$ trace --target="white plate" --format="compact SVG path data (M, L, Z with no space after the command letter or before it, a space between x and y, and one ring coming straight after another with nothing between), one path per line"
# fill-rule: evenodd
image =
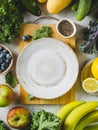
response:
M64 94L70 90L74 84L77 78L79 68L77 58L73 50L66 44L58 40L51 38L44 38L37 40L33 41L27 46L23 49L23 50L19 55L17 60L16 69L17 76L21 84L27 92L31 94L36 97L46 99L51 99L56 98Z

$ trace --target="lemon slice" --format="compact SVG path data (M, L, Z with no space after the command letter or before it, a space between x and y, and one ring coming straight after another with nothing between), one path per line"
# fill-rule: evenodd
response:
M97 80L94 78L89 77L91 78L86 78L82 83L83 88L86 92L91 93L98 92L98 80Z

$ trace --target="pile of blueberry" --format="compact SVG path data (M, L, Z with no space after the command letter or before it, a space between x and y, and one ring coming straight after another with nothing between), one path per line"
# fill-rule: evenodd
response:
M11 62L12 56L9 52L8 50L1 46L0 47L0 73L1 73L6 70L9 66Z

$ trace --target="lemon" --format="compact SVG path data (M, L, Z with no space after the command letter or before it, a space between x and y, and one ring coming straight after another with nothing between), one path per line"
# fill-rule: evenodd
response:
M98 58L95 58L91 66L91 70L92 74L94 77L94 78L98 79Z
M44 3L48 0L38 0L39 3Z
M90 60L90 61L86 63L86 64L83 68L81 72L81 82L83 82L83 80L87 79L85 78L93 77L91 70L91 66L93 62L93 60Z
M82 83L83 88L86 92L93 93L98 91L98 80L97 80L94 78L89 77L91 78L86 78Z

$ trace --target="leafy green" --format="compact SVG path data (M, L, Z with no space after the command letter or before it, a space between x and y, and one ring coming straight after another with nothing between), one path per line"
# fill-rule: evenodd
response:
M30 94L28 94L28 99L31 100L35 97L34 96Z
M50 37L50 36L52 33L52 28L47 26L43 26L43 27L35 31L33 35L33 40L35 40L41 38Z
M18 0L0 0L0 42L5 43L9 43L13 41L13 39L17 37L19 33L20 29L21 22L22 24L23 22L23 18L22 14L18 8L19 6L19 4L15 4L19 2Z
M9 71L5 76L5 82L13 88L17 85L18 81L16 77L16 76L13 71Z
M5 124L1 119L0 121L0 130L8 130L7 126Z
M32 114L32 118L31 123L30 130L59 130L60 128L60 122L61 120L55 115L49 112L46 112L45 110L41 110L36 113L33 112Z
M29 125L25 128L23 129L26 130L60 130L60 127L61 119L59 118L55 115L53 113L47 112L44 110L39 110L39 111L35 113L36 112L31 113L31 121Z
M80 51L88 54L97 53L98 51L98 19L94 20L96 21L90 21L89 26L88 28L85 28L84 33L84 40L83 38L84 42L79 46Z

